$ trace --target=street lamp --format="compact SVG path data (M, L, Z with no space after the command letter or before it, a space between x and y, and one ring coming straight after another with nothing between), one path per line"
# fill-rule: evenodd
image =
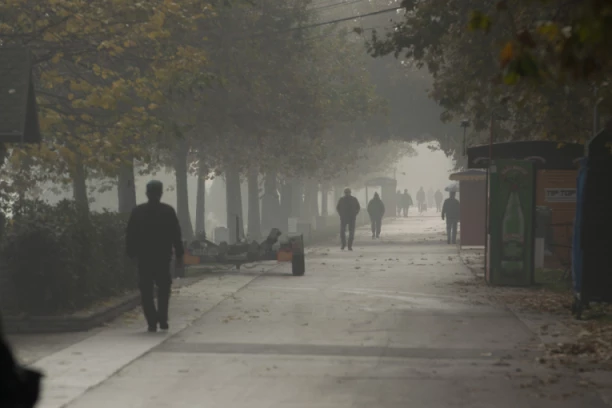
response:
M599 122L598 106L603 100L603 98L598 98L594 106L593 117L593 135L591 136L595 137L597 134L599 130L598 122Z
M464 156L467 154L466 149L466 131L467 129L470 125L470 123L468 119L463 119L461 122L461 126L463 129L463 154Z

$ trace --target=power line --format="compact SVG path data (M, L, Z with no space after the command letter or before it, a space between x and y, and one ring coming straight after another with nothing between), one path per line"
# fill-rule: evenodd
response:
M353 0L351 1L343 1L339 3L334 3L321 6L310 9L312 11L317 11L332 8L350 5L353 4L362 2L365 0Z
M390 8L364 14L347 17L313 24L294 28L286 31L292 31L305 29L314 28L326 25L333 24L341 22L349 21L362 18L386 13L394 11L403 10L403 7L396 7L394 8Z

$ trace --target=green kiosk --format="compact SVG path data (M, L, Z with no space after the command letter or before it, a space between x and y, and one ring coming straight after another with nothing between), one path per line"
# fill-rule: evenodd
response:
M489 284L511 286L527 286L532 284L534 280L534 250L535 210L535 188L536 172L533 162L521 160L493 160L489 168L487 234L486 279Z

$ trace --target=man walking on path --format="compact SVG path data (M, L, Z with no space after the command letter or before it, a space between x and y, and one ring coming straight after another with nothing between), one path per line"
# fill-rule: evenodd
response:
M357 215L360 211L361 207L357 199L351 195L351 191L349 187L344 190L344 196L339 199L336 209L340 217L341 229L340 233L341 239L341 249L344 250L347 245L346 238L346 229L349 228L348 250L352 252L352 246L354 239L356 220Z
M460 206L459 202L455 197L456 193L454 191L450 193L450 197L444 201L441 216L444 221L446 218L447 232L447 240L448 244L456 244L457 226L459 221L460 213Z
M379 194L376 192L372 200L368 204L367 209L370 219L371 223L372 235L372 239L379 238L381 231L382 218L383 218L385 212L385 208L384 204L380 198Z
M419 212L423 212L425 208L424 209L425 204L426 206L425 199L426 201L425 194L423 187L421 187L417 193L416 197L418 206Z
M133 210L128 223L126 242L128 256L138 261L139 285L143 311L148 324L148 332L156 332L158 327L163 330L168 330L168 310L172 279L170 271L173 249L176 258L177 268L181 269L184 252L180 226L175 210L170 206L160 202L163 194L163 183L155 180L148 183L146 188L148 203L140 205ZM154 285L157 286L157 309L154 300Z
M443 195L439 189L438 189L435 194L435 200L436 204L437 212L440 212L441 210L442 205Z
M407 189L405 189L403 195L402 195L400 200L401 206L403 210L403 216L406 217L408 216L409 207L413 205L413 201Z

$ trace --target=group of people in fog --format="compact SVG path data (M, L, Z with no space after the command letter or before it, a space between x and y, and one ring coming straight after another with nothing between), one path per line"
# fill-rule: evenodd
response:
M436 211L441 213L442 218L447 224L447 236L448 244L456 244L457 225L459 221L459 202L455 197L455 192L450 192L450 197L443 202L443 194L439 189L434 193L431 188L426 196L422 186L416 194L417 205L420 213L432 207L435 201ZM345 188L344 196L339 199L336 208L340 218L341 228L340 233L342 251L346 248L352 252L355 235L356 220L361 208L359 200L353 196L350 188ZM382 222L385 212L385 206L379 194L375 193L373 198L367 203L367 210L371 224L372 239L380 238ZM396 199L396 216L401 217L407 217L410 207L414 205L413 199L406 188L402 194L398 189ZM347 238L347 228L348 230L348 241Z
M419 214L434 206L435 201L436 212L441 212L442 208L443 194L439 189L434 193L432 189L428 190L427 197L424 190L421 186L416 195L417 207ZM407 217L410 209L414 204L413 199L406 188L403 193L399 190L397 191L396 200L396 213L398 217L400 216Z

